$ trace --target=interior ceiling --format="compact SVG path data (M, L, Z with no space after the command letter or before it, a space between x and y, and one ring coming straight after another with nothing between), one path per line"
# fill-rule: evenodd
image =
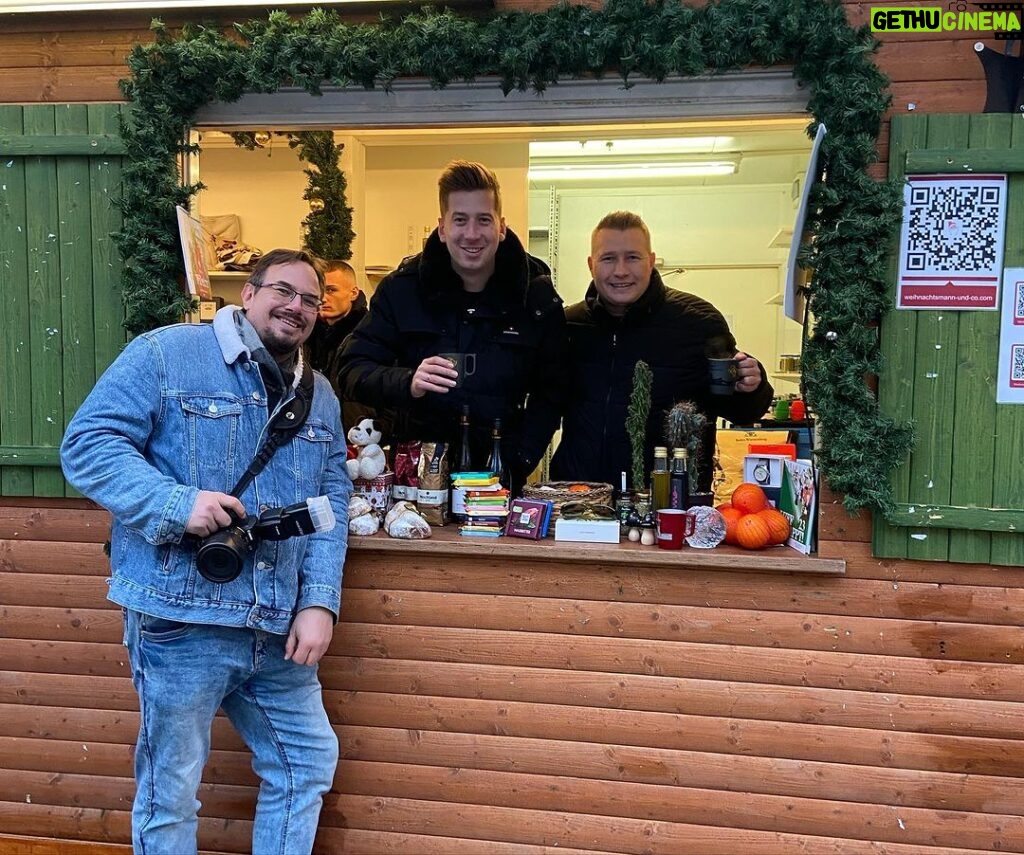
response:
M412 146L450 146L461 144L511 143L562 140L578 142L635 139L698 137L716 138L715 143L707 148L690 150L686 156L692 159L702 154L738 157L739 169L734 175L694 178L658 179L658 183L677 183L719 185L789 183L805 168L811 145L806 129L808 122L806 118L748 119L739 120L705 120L634 124L616 123L586 124L567 126L516 126L460 128L402 129L362 129L352 132L339 128L334 131L340 137L355 138L369 148L367 155L372 160L373 152ZM200 145L217 147L233 144L227 133L202 129ZM572 181L570 186L587 186L588 182Z

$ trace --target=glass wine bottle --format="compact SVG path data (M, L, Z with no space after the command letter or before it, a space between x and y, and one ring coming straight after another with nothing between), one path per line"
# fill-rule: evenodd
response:
M502 456L501 447L501 418L496 418L493 423L492 434L492 447L486 465L486 469L498 476L501 484L506 487L508 486L508 472Z
M684 509L689 508L690 488L688 465L688 451L684 448L675 448L673 454L672 466L670 474L669 495L669 508Z
M469 405L463 405L461 412L459 423L460 427L460 440L459 453L455 463L455 472L468 472L472 471L472 455L470 445L470 434Z

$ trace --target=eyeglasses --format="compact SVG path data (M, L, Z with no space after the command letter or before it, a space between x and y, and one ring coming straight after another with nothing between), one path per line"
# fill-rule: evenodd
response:
M311 313L318 312L323 305L322 299L311 294L298 292L288 285L283 283L256 284L251 282L254 288L267 288L273 293L275 301L283 305L288 305L298 296L303 310Z
M603 519L608 520L617 518L616 510L611 506L604 504L596 504L580 501L564 503L560 509L560 513L563 518L570 519L593 520Z

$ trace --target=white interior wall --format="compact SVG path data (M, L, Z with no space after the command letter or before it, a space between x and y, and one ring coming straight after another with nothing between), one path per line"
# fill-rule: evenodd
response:
M616 210L629 210L641 215L651 231L653 251L666 268L691 266L784 263L785 252L768 247L779 228L779 197L784 190L774 185L740 188L686 187L641 187L577 189L560 189L559 196L558 262L558 288L564 299L572 303L583 296L590 278L587 265L591 231L603 215ZM723 292L735 290L723 286Z
M201 155L201 179L207 187L198 197L199 211L204 216L235 213L240 216L242 241L266 252L275 248L296 248L301 245L303 220L309 213L308 203L302 198L307 184L302 164L294 150L290 149L284 138L273 137L269 149L250 151L234 146L213 146L203 149Z

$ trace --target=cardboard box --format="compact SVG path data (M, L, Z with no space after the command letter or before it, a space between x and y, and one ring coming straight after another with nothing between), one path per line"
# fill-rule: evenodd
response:
M795 460L797 456L797 448L795 443L751 443L748 452L749 455L781 455Z
M620 537L620 523L616 520L586 520L566 519L558 518L555 524L555 541L602 543L619 543Z
M789 459L788 455L770 454L748 454L744 459L743 473L745 482L756 484L762 488L770 501L776 506L778 505L783 474L784 465Z
M521 537L529 539L540 539L547 535L554 502L547 500L517 499L512 501L509 514L506 522L505 535L510 536Z

